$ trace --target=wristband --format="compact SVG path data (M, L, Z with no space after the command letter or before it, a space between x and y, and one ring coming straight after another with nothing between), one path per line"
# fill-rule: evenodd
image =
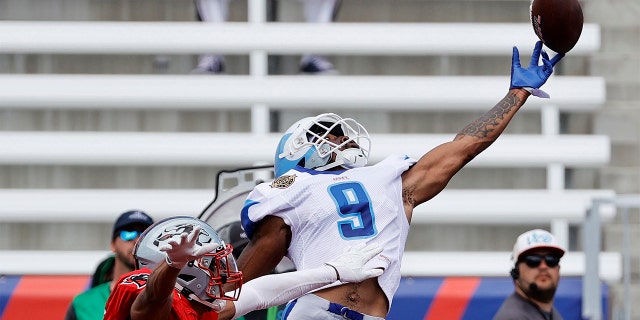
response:
M550 95L544 91L543 90L529 87L522 87L522 88L530 93L534 96L536 96L542 98L550 98Z

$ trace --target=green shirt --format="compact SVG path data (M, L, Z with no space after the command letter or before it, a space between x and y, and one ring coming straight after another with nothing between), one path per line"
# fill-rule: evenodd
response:
M278 312L286 305L276 306L261 310L256 310L249 313L242 317L237 318L236 320L280 320L282 315Z
M104 316L104 311L105 305L110 293L110 282L105 282L90 289L78 295L74 298L70 307L65 317L66 320L102 320Z

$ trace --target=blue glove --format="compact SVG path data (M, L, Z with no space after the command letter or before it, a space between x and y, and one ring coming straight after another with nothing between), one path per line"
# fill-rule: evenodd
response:
M523 88L536 96L544 98L549 98L549 95L545 92L539 89L548 79L553 72L553 67L564 57L564 53L557 54L553 59L549 59L548 54L542 49L543 41L538 41L534 48L530 64L527 69L521 67L518 48L514 46L513 49L511 73L511 80L510 89L519 88ZM538 65L539 58L542 53L542 66Z

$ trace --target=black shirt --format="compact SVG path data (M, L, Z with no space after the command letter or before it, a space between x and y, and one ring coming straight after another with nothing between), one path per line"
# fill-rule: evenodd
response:
M546 312L540 309L538 306L514 292L514 293L505 300L493 319L494 320L563 320L563 318L555 308L552 308L551 312Z

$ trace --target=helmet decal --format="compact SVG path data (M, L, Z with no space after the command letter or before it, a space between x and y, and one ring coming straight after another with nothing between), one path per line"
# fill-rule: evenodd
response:
M159 246L160 243L168 240L176 236L179 236L183 233L191 233L195 227L195 225L191 223L186 223L168 227L153 241L154 245ZM213 242L206 230L201 229L200 234L196 242L199 245L207 244Z

